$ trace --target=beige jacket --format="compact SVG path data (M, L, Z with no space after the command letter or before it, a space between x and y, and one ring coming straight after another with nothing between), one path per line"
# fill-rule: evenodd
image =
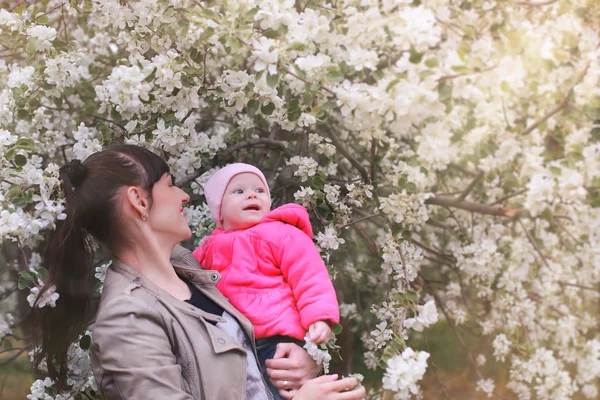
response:
M246 355L244 349L223 331L206 320L223 321L221 317L214 317L181 300L176 299L143 277L140 272L115 260L107 272L96 321L92 333L92 368L101 394L105 400L122 399L158 399L181 400L185 399L230 400L244 399L246 395ZM253 343L254 339L252 324L230 304L214 287L220 278L217 272L203 270L190 252L178 245L173 252L171 260L177 272L191 281L205 294L238 320Z

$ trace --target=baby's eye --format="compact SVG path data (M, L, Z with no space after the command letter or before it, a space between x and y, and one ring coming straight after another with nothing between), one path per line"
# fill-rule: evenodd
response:
M233 192L236 194L243 194L243 190L239 189L238 189Z
M260 188L255 191L258 193L264 193L264 190Z

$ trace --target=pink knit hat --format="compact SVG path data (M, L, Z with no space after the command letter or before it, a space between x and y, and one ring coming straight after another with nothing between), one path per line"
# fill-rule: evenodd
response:
M265 177L259 169L251 165L243 163L233 163L235 164L230 164L216 172L204 185L204 193L212 218L216 221L218 226L221 226L220 218L221 210L221 205L225 190L231 179L235 176L244 173L252 173L256 175L261 179L265 186L267 193L270 199L270 191Z

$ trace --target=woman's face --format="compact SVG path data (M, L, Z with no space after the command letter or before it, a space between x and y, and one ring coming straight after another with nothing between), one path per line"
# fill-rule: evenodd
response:
M192 235L186 219L182 213L184 208L181 206L189 201L189 196L181 189L173 184L172 178L169 174L165 173L158 182L155 183L152 189L152 205L148 217L148 221L156 232L166 239L172 239L178 242L187 239Z
M270 199L263 182L257 175L250 173L243 173L235 176L231 179L224 193L221 206L221 221L224 230L233 230L246 229L257 224L270 210Z

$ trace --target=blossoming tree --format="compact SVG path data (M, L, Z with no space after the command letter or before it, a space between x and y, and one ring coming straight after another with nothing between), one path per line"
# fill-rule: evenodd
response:
M0 12L0 241L9 266L18 269L20 289L26 290L33 305L45 280L39 254L44 235L64 213L57 172L59 165L117 143L136 143L165 156L179 184L193 197L186 210L196 243L212 229L201 186L213 169L236 160L254 163L267 172L275 205L295 201L309 208L317 234L315 238L337 287L347 339L364 343L364 350L345 361L380 371L376 381L365 382L372 398L417 398L430 354L411 348L411 338L438 321L438 312L460 345L484 395L501 397L489 372L498 367L509 370L508 388L515 399L597 398L600 373L600 327L598 317L600 282L600 6L594 0L345 0L341 1L275 0L200 1L196 0L41 0L31 4L16 2ZM72 345L69 388L59 390L49 378L33 383L29 399L98 398L89 366L89 332L82 332L82 340ZM14 327L25 315L0 315L0 338L10 346ZM463 338L465 332L487 338L488 347L472 348ZM51 307L60 300L60 288L53 288L37 306ZM107 265L99 258L96 277L99 291Z

